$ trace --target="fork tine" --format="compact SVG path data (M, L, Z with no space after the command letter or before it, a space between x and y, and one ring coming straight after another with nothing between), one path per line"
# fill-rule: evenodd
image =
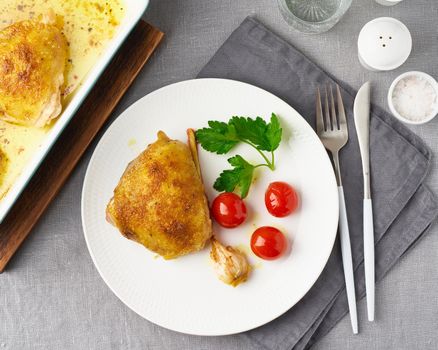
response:
M320 135L324 130L324 122L323 118L322 107L320 91L319 87L317 87L316 96L316 124L317 134Z
M332 86L333 85L329 84L330 98L331 117L332 129L334 130L339 129L339 120L336 114L334 97L333 94Z
M340 89L338 84L336 84L337 95L338 115L339 128L342 129L344 125L346 127L344 128L348 131L347 125L347 121L344 107L341 94Z
M327 85L325 85L325 106L324 111L326 127L325 130L333 130L333 128L331 122L328 98Z

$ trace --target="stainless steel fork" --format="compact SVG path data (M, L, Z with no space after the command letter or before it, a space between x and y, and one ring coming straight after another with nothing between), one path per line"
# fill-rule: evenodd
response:
M337 113L335 107L335 101L331 86L325 86L324 113L323 112L320 89L317 89L316 98L316 123L317 133L326 149L330 151L333 157L334 168L338 187L339 203L339 227L342 257L347 296L353 333L358 333L358 326L354 278L351 247L346 208L339 161L339 152L345 145L348 141L348 129L345 111L339 87L340 86L336 85Z

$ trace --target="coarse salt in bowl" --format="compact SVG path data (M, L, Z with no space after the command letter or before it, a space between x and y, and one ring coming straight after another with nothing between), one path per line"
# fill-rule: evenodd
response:
M438 113L438 84L436 80L426 73L415 71L411 71L398 76L393 82L390 87L388 95L388 102L390 110L395 117L403 122L410 124L423 124L428 122L434 118Z

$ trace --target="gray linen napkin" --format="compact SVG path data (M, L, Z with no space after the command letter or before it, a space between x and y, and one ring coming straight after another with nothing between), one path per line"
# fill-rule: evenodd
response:
M314 127L315 123L314 105L316 86L336 82L340 84L349 123L349 142L340 155L354 261L357 297L362 298L365 294L363 260L362 206L363 190L362 170L352 112L355 93L351 88L323 71L293 47L252 18L247 18L232 34L200 73L199 77L229 78L249 83L270 91L290 104ZM430 165L431 154L420 139L380 108L373 106L372 110L370 143L371 147L371 167L376 249L376 279L380 280L405 252L422 236L438 213L438 204L433 194L422 184ZM268 324L241 335L250 339L257 348L270 349L306 349L327 333L348 311L339 245L338 241L323 272L315 284L302 300L282 316Z

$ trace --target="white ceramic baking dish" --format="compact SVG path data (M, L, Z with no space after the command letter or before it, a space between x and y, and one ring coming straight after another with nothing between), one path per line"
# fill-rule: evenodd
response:
M0 224L15 202L61 133L65 127L69 122L108 64L118 49L139 20L149 4L149 0L124 0L125 10L125 15L114 36L107 46L97 62L84 79L82 84L78 89L75 94L43 141L38 151L36 151L10 189L0 202Z

